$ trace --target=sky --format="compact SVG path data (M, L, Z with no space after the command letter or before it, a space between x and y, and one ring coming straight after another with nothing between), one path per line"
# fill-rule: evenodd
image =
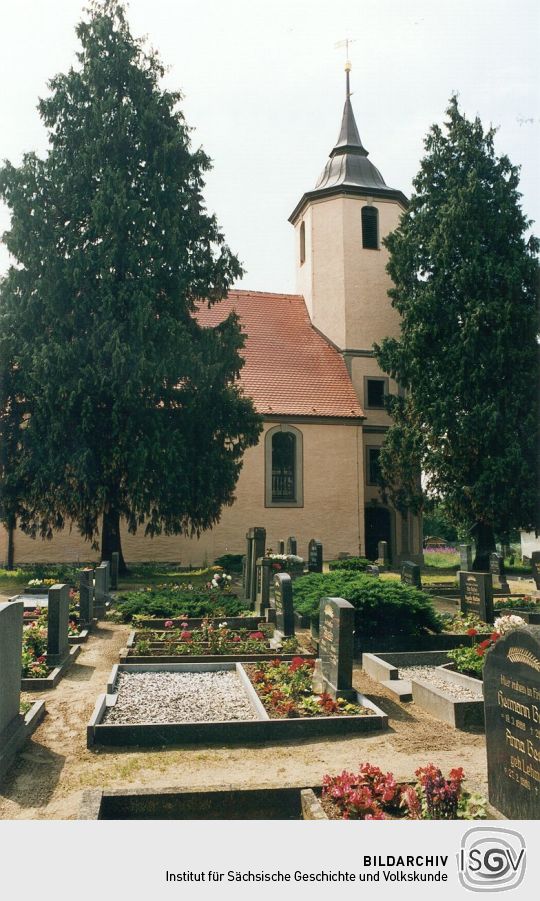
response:
M313 188L338 135L345 92L345 50L334 45L345 38L350 40L352 102L361 138L388 185L409 194L423 154L423 139L433 122L442 122L450 95L457 91L461 107L468 117L479 115L485 126L497 126L496 149L521 167L522 205L528 217L536 221L535 234L540 232L540 2L535 0L250 0L131 0L127 11L133 35L145 35L168 67L165 86L183 92L182 108L192 132L193 146L201 146L213 160L213 170L207 174L205 196L208 209L216 214L227 241L247 270L240 286L247 289L290 292L295 290L294 238L288 217L304 192ZM86 5L78 0L0 0L0 157L18 165L25 151L47 152L47 135L36 110L37 98L47 95L47 79L74 64L77 41L74 29ZM0 246L0 274L10 265L6 249ZM8 211L0 206L0 232L9 226Z

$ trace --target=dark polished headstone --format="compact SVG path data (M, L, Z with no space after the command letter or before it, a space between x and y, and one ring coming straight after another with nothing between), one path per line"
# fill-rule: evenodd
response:
M118 590L119 564L119 552L113 552L111 555L110 584L111 590Z
M295 635L295 625L293 603L293 593L291 577L285 573L279 573L274 576L274 605L276 613L276 629L283 637L291 637Z
M540 590L540 551L533 551L531 555L531 562L532 576L535 582L536 589Z
M492 573L464 572L460 571L459 576L460 598L460 609L463 614L474 613L487 623L494 623Z
M472 570L473 561L472 550L472 546L469 544L459 544L460 562L460 570L463 571L468 572Z
M297 539L293 536L289 536L287 540L286 547L286 553L292 555L297 555Z
M94 615L94 570L90 568L86 568L79 572L79 613L81 625L87 625L92 622Z
M279 540L278 543L278 553L282 555L286 554L285 553L285 541L283 540Z
M421 578L421 570L419 565L408 561L406 561L401 564L401 581L403 583L420 589L422 587Z
M69 652L69 639L68 635L69 621L69 586L65 584L55 584L49 588L48 595L47 638L47 662L52 665L62 662L67 656Z
M311 573L322 573L323 569L323 546L321 542L313 538L309 543L308 548L308 571Z
M104 618L106 609L106 605L109 601L109 597L107 591L107 566L102 563L95 569L94 574L95 589L94 596L94 615L98 618Z
M250 531L253 535L251 565L251 572L249 577L250 593L249 598L252 608L256 602L257 587L256 576L256 564L257 560L265 555L266 545L266 530L262 527L255 527Z
M256 562L256 596L254 612L258 615L264 618L270 605L270 590L273 572L273 560L268 557L261 557Z
M22 601L14 601L7 603L0 603L0 743L3 742L5 731L12 723L18 719L20 710L21 672L22 668L21 661L23 626L23 610L24 606Z
M516 820L540 819L540 630L528 627L510 631L499 639L486 654L483 676L489 802L507 818Z
M349 602L341 598L322 598L320 602L319 625L319 655L321 662L323 679L326 685L326 689L334 698L339 696L356 700L356 693L352 686L355 609Z

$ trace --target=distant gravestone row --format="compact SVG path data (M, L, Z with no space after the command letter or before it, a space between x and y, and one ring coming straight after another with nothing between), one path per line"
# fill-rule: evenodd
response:
M488 794L490 803L508 819L540 819L540 630L528 627L508 631L487 652L483 674L483 681L488 778Z
M459 571L460 605L461 612L465 614L475 614L486 623L493 623L494 619L492 573L465 572Z

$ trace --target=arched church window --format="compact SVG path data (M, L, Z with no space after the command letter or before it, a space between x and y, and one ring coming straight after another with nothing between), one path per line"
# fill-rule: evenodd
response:
M305 224L303 220L300 226L299 240L300 242L299 251L299 257L301 266L305 261Z
M303 506L303 490L302 477L303 473L302 448L302 433L294 427L282 425L271 429L266 433L265 442L266 488L265 495L266 506Z
M378 249L379 245L378 224L378 211L375 207L369 206L364 206L361 211L362 221L362 240L364 249Z

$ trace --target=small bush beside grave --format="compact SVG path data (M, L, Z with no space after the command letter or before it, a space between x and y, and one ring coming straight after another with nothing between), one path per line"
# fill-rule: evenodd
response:
M211 589L201 588L196 586L183 588L172 586L141 591L122 593L117 597L114 617L122 622L130 622L135 617L166 619L196 618L208 616L215 617L239 616L243 614L249 615L247 607L228 589L215 588Z
M355 607L355 630L363 636L418 635L441 631L441 622L427 594L410 586L392 581L380 581L358 573L338 570L328 574L310 574L296 581L294 587L294 605L297 612L318 619L320 597L343 597Z
M372 561L362 557L350 557L342 559L328 562L330 571L340 570L358 572L365 572L369 566L373 565Z

